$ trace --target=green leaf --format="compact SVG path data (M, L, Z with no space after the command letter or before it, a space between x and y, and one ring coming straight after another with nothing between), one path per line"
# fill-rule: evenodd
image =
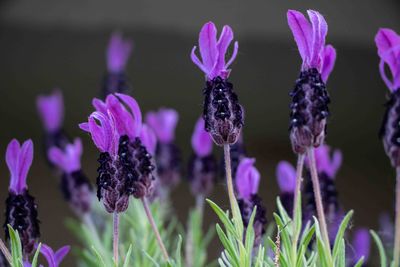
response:
M379 251L381 267L387 267L387 259L384 247L380 238L376 232L372 230L370 230L370 233L374 240L377 246Z
M364 262L364 256L362 256L357 262L354 266L355 267L362 267Z
M37 265L37 262L41 247L41 243L39 243L39 244L34 255L31 266L34 267L38 266Z
M22 247L20 239L18 232L14 231L14 229L10 226L12 225L7 225L9 233L11 245L12 261L12 263L13 267L18 267L23 266L23 264L22 259L23 261Z
M130 260L132 251L132 245L130 245L127 253L125 257L125 261L124 262L123 267L128 267L129 265Z
M233 224L231 222L227 214L216 204L210 200L208 199L206 199L206 200L212 208L219 218L225 227L227 231L231 232L235 232L235 228Z
M104 267L108 267L107 266L104 261L103 257L101 255L94 246L92 246L92 250L93 250L97 258L98 262L99 265Z
M335 258L337 257L339 251L340 243L341 243L344 236L345 231L347 227L354 212L352 211L354 210L350 210L346 215L342 221L339 228L337 233L336 236L333 248L333 259L335 262Z

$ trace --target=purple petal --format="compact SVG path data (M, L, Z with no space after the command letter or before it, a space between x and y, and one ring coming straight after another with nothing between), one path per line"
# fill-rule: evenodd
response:
M14 191L15 192L17 191L18 179L19 174L18 171L18 165L20 150L20 146L19 142L15 139L13 139L8 145L6 151L6 162L9 169L11 175L10 182L10 187L9 185L10 190Z
M393 75L397 72L397 58L400 50L393 49L400 45L400 37L397 33L390 29L383 28L378 31L375 37L375 42L378 49L378 54L381 58L383 60L387 63Z
M191 58L192 62L200 68L204 73L208 73L208 71L204 66L202 62L200 60L195 53L195 52L197 48L195 45L192 49L191 54Z
M202 28L199 35L199 44L200 52L204 66L207 71L206 75L207 74L211 73L211 72L215 65L217 61L218 57L217 40L216 38L217 30L214 23L212 22L207 22Z
M324 49L323 65L322 66L321 73L322 79L326 82L335 64L336 58L336 50L331 45L327 45Z
M179 115L177 111L173 109L166 108L162 108L155 112L148 112L146 115L146 122L154 131L157 137L161 143L167 144L173 142L175 138L175 130L179 119Z
M107 108L106 103L99 99L95 98L92 100L92 104L93 106L96 110L97 111L102 112L100 113L106 114L107 112Z
M358 261L360 258L364 256L364 262L367 262L370 252L370 242L371 244L370 235L368 229L364 228L361 228L356 231L353 239L354 257L354 262Z
M311 26L309 22L302 13L295 10L288 10L287 15L288 24L293 34L294 38L299 50L303 63L308 64L311 57L312 49L312 43L311 45L312 37L312 33Z
M254 166L255 160L254 158L243 158L240 162L237 169L236 178L236 189L240 198L249 200L252 195L257 193L260 180L260 174Z
M57 147L53 147L49 149L48 153L48 157L50 161L60 169L67 173L71 173L77 171L81 169L81 164L82 146L82 142L78 137L73 144L67 144L64 150Z
M42 95L37 97L36 103L38 112L41 118L43 124L47 132L53 132L57 131L61 128L64 115L64 111L63 98L62 94L60 90L54 90L53 94L46 96Z
M319 172L323 172L327 174L329 178L334 179L337 172L341 165L342 161L342 154L339 150L335 150L332 158L331 159L330 151L331 151L330 147L326 145L323 145L315 149L315 156L317 168Z
M325 40L327 34L328 28L327 24L324 18L321 14L317 12L312 10L308 10L307 12L311 22L312 26L313 37L312 42L311 56L309 66L314 67L321 70L323 57L324 56Z
M212 152L213 146L213 142L211 138L209 133L205 131L205 126L204 119L201 117L197 120L191 140L192 147L196 155L200 157L204 157L210 155Z
M44 257L45 257L49 267L58 267L58 266L54 258L54 251L48 246L44 244L41 244L40 252L41 252Z
M276 171L277 181L281 192L289 193L293 193L295 192L296 184L296 171L295 169L289 162L285 161L281 161L278 165Z
M217 62L216 63L212 71L211 77L212 76L219 76L221 72L225 70L225 58L227 50L229 46L233 39L233 32L231 28L226 25L224 26L217 44L218 54Z
M29 139L23 143L20 153L19 164L18 168L19 168L18 188L18 192L23 192L27 187L26 181L27 179L27 175L32 163L33 159L33 144L32 140Z
M234 47L233 52L231 56L231 57L227 63L226 62L225 68L227 68L232 64L236 57L238 52L239 45L237 41L234 43Z
M81 123L78 125L80 129L82 129L84 131L89 132L90 131L89 128L89 123L85 122L86 123Z
M113 115L115 119L117 131L120 136L128 135L131 139L132 138L136 137L135 132L135 122L134 118L130 112L124 106L118 98L114 95L111 94L107 96L106 101L107 108Z
M55 261L58 267L59 264L60 265L61 262L69 252L70 250L70 246L63 246L63 247L56 251L54 255Z
M109 72L114 73L119 73L124 71L126 65L131 53L132 47L132 40L124 40L121 33L117 32L113 33L110 39L107 50L107 68Z
M157 140L156 136L153 130L145 124L144 125L143 123L142 128L140 135L140 138L143 144L146 148L150 154L155 155L156 150Z
M129 131L130 135L130 137L138 137L140 133L142 125L142 114L139 106L137 102L134 98L130 96L125 94L117 93L118 98L125 104L134 120L134 124L129 126L130 127Z

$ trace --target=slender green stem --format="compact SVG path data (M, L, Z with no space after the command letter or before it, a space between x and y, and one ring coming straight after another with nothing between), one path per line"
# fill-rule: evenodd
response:
M396 170L396 202L395 213L396 211L395 220L395 237L393 254L394 256L393 261L394 259L394 266L399 266L400 260L400 168L399 166Z
M119 216L118 212L114 212L113 215L113 246L114 262L116 266L118 266L119 256L119 247L118 249L119 241Z
M224 151L225 169L227 184L228 193L232 212L233 218L238 218L238 214L236 214L236 210L237 200L236 201L234 190L232 177L231 164L230 148L229 144L225 144L224 147Z
M312 146L308 151L308 158L312 181L315 201L317 210L318 218L320 226L323 241L324 241L327 248L330 252L330 245L327 227L323 205L322 200L320 187L318 175L317 171L315 158L314 149Z
M11 267L12 265L12 258L11 254L2 240L0 238L0 249L3 254L7 260L10 265Z
M161 236L158 230L157 226L155 222L148 203L146 198L142 198L142 203L146 214L148 218L149 222L156 237L157 241L158 244L162 252L165 261L169 261L169 256L167 251L161 238Z

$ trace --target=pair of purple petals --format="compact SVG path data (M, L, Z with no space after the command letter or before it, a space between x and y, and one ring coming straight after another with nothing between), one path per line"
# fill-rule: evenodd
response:
M26 141L21 145L15 138L7 145L6 156L6 162L9 169L11 175L10 182L9 190L16 194L21 194L27 189L27 185L26 181L27 179L27 175L33 160L33 144L30 139Z
M107 49L106 54L107 64L107 68L110 73L120 73L124 71L132 50L132 41L128 39L124 39L120 32L114 32L111 36Z
M81 168L81 157L83 152L82 143L80 138L76 138L73 143L66 145L64 149L61 149L57 147L53 147L48 150L48 157L51 162L64 172L69 173L80 170Z
M47 95L41 95L37 97L36 103L37 109L45 129L48 133L52 133L56 132L61 129L63 121L64 115L64 111L63 96L60 89L55 89L51 94Z
M55 252L54 253L53 249L48 246L44 244L41 244L40 250L41 254L45 257L48 263L48 267L57 267L59 266L61 262L69 252L70 250L70 246L64 246ZM32 267L31 263L25 261L24 266L25 267Z
M260 174L256 167L254 166L255 162L255 158L248 158L244 157L240 162L237 169L235 183L236 181L236 190L240 199L250 200L252 195L257 194L259 186L260 180Z
M79 124L79 127L83 130L90 133L94 143L101 152L108 152L111 156L115 156L118 150L119 138L125 135L129 137L132 140L140 136L142 128L142 115L138 104L135 99L125 94L109 94L104 102L95 98L92 103L96 111L90 115L87 122Z
M194 64L196 65L205 73L208 80L212 80L218 76L225 79L229 76L230 71L229 67L233 62L236 57L238 50L238 42L235 42L232 54L227 63L226 60L226 54L229 46L233 40L234 36L232 29L226 25L224 27L217 41L217 30L215 24L212 22L207 22L202 28L199 35L199 45L200 55L202 60L199 59L195 52L198 47L194 46L191 52L191 58Z
M204 157L208 156L212 153L213 145L213 141L210 135L205 129L205 123L203 117L200 117L197 121L195 125L193 133L191 138L191 142L194 153L199 157Z
M289 10L287 13L287 17L288 23L298 47L301 57L303 61L302 66L303 71L308 69L315 68L321 73L322 79L326 82L334 66L336 58L336 50L330 45L325 45L325 41L328 30L328 26L323 16L319 12L312 10L308 10L307 13L310 21L306 19L304 15L300 12L295 10Z
M165 108L161 108L157 111L151 111L146 114L145 120L147 125L152 128L159 142L164 144L168 144L173 142L175 138L175 130L179 119L179 115L177 111L173 109Z
M389 89L393 92L400 88L400 37L395 31L385 28L381 28L378 32L375 37L375 42L378 49L378 54L380 58L379 70L382 78ZM385 64L388 66L391 74L391 78L388 77L385 71Z
M331 148L327 145L323 145L315 149L315 156L317 168L318 172L323 172L327 174L329 178L334 179L342 163L342 154L340 150L334 150L332 155L331 152ZM276 174L278 185L281 191L285 193L292 193L295 191L296 183L296 171L292 164L286 161L281 161L278 165L276 170Z

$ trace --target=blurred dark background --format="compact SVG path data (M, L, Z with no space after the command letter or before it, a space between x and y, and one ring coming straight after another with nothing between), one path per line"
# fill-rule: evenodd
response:
M379 215L384 212L393 213L395 178L378 136L387 90L379 75L374 37L379 27L390 27L400 32L400 1L352 0L326 1L253 0L249 1L229 0L186 1L180 0L159 1L139 0L135 1L79 0L61 1L39 0L1 0L0 5L0 111L1 120L0 149L2 155L13 136L21 140L32 138L36 146L35 157L28 181L31 193L37 197L42 229L42 241L55 247L77 243L64 225L65 218L73 216L58 190L58 182L47 166L42 153L42 128L36 112L35 98L38 94L47 93L56 86L63 90L66 107L65 127L71 136L80 136L84 139L85 152L83 158L84 170L95 180L97 151L88 137L78 129L77 124L85 120L91 109L90 100L99 94L102 76L105 71L105 49L111 32L118 29L134 40L134 50L127 69L133 88L132 92L139 102L144 112L161 106L174 107L180 112L180 122L177 129L177 140L187 160L190 153L190 137L193 126L201 111L203 75L190 61L189 54L192 47L197 41L199 28L207 21L212 20L221 28L225 23L231 25L240 44L239 54L232 68L231 79L246 110L245 141L249 154L257 158L257 166L262 173L261 194L268 208L269 220L275 207L275 199L278 193L275 177L276 162L284 159L295 162L288 138L288 95L299 72L300 58L286 21L286 9L316 9L325 15L329 25L328 42L336 47L338 55L336 66L328 82L328 88L333 102L327 142L344 153L344 162L337 178L340 200L346 210L355 209L353 227L364 226L377 229ZM181 219L185 222L187 210L194 203L184 181L173 194L174 203ZM6 199L9 176L3 157L1 157L0 197ZM211 197L226 208L228 203L221 184ZM207 208L207 221L216 221L216 216ZM69 255L65 266L74 266L73 256ZM3 200L0 209L4 210Z

